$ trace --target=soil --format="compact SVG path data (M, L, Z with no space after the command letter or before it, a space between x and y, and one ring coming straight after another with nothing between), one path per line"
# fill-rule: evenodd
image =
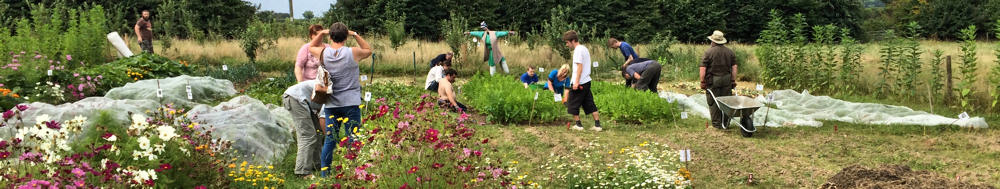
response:
M958 181L954 178L948 178L926 171L913 171L908 166L902 165L885 165L874 169L870 169L859 165L854 165L846 168L829 179L821 188L827 189L842 188L943 188L995 188L991 186L976 185Z

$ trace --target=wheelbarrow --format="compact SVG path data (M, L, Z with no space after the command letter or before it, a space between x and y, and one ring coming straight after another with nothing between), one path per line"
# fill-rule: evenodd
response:
M761 107L763 106L763 104L750 97L742 96L730 96L716 97L711 90L707 90L715 101L717 106L722 112L724 117L734 118L735 117L740 117L740 121L736 123L740 128L741 135L744 137L752 137L753 133L757 131L757 130L753 124L752 118L752 114ZM722 128L725 129L731 126L728 120L722 123Z

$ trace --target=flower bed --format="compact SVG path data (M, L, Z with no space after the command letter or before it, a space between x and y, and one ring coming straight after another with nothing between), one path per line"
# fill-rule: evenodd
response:
M691 176L689 171L682 167L679 161L678 154L667 146L656 143L643 142L637 145L616 150L597 143L590 143L581 150L572 155L561 155L551 154L547 162L540 167L546 176L540 179L552 182L564 182L568 188L691 188Z
M553 93L548 91L525 89L518 79L512 76L498 76L476 75L463 86L464 93L460 94L468 101L470 108L487 115L488 121L492 121L504 123L541 122L550 122L562 115L566 115L566 108L559 102L554 101ZM536 91L538 94L538 100L534 100Z
M83 124L90 124L91 119L80 116L67 121L52 120L46 115L36 117L34 123L24 123L19 114L30 107L20 105L3 113L4 123L15 123L1 127L14 127L17 131L14 137L0 140L0 165L6 169L0 176L0 183L9 188L50 188L87 188L100 187L123 188L166 186L182 188L205 187L221 187L228 184L222 175L225 164L236 160L228 159L230 143L212 138L210 129L204 128L184 117L184 109L175 109L168 105L152 112L146 112L152 116L147 117L136 114L131 115L132 123L128 126L118 125L107 112L93 120L94 126L85 131L81 129Z
M654 93L650 92L634 90L621 85L604 82L595 82L592 87L594 95L595 103L598 107L601 114L601 118L604 119L628 123L650 123L660 121L672 121L679 118L679 114L677 108L677 104L667 102Z

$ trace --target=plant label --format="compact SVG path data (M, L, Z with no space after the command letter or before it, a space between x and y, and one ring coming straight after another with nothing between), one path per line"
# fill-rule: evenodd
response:
M272 81L276 80L272 77L266 78L270 81Z
M969 116L967 112L962 112L962 113L958 115L958 117L960 120L964 120L969 119Z
M53 70L49 69L51 70L47 70L47 76L52 76L53 74Z
M774 100L774 94L768 94L767 96L767 100L771 102L775 101Z
M686 112L681 112L681 119L687 119L688 117L688 113Z
M156 94L156 95L158 98L162 98L163 96L162 89L157 89Z
M540 67L538 68L538 72L544 72L544 68Z
M227 65L223 65L222 68L223 71L228 71L228 66Z
M554 94L554 101L557 102L561 102L562 100L562 95L556 94Z
M595 61L594 63L593 61L593 67L596 67L594 68L598 67L599 63Z
M193 96L192 89L190 85L187 85L186 87L186 91L188 100L193 100Z
M756 86L756 90L759 91L763 91L764 89L764 85L758 84Z
M361 75L360 78L361 81L367 81L368 80L368 76L366 75Z
M668 103L674 103L675 99L674 100L673 96L667 96L666 99Z
M679 161L684 162L688 159L684 156L686 155L685 150L680 150L678 151L679 157Z
M538 98L539 94L537 91L534 96L534 100L537 100Z
M686 158L685 162L689 162L693 159L692 158L691 154L690 149L685 149L685 158Z
M472 40L473 42L478 44L478 38L472 38Z
M364 98L365 101L370 101L371 99L371 94L372 96L371 92L366 92Z

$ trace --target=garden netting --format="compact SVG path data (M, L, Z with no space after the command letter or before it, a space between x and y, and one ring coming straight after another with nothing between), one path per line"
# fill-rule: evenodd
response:
M767 98L762 96L755 99L760 102L773 105L774 108L762 107L753 114L754 125L764 125L766 114L767 118L766 126L772 127L793 126L806 126L819 127L823 125L823 121L838 121L850 123L877 125L919 125L923 126L954 125L965 127L984 128L989 127L983 117L973 117L964 119L952 118L920 111L916 111L907 107L872 103L862 103L852 102L836 99L826 96L811 96L808 91L798 92L790 90L778 90L768 94L773 96L773 101L769 103ZM710 118L705 94L697 94L690 96L676 93L660 92L660 97L680 104L685 112L697 116Z

